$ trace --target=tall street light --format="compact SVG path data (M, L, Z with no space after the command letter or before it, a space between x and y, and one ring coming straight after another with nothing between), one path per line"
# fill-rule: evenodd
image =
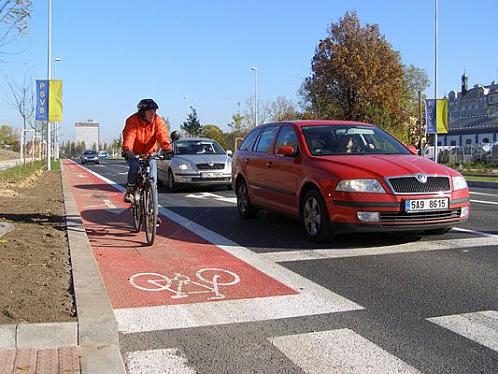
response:
M54 141L54 159L59 159L60 154L59 133L59 129L60 125L57 121L54 125L55 125L54 134L55 132ZM62 57L55 57L53 60L53 78L56 79L56 64L62 61Z
M254 121L255 127L258 126L258 100L257 96L258 92L258 68L256 67L250 67L250 71L251 70L255 72L255 116Z

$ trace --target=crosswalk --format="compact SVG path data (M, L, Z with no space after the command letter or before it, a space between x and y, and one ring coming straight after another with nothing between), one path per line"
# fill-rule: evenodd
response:
M351 329L344 328L330 330L316 331L307 333L276 336L269 339L272 345L288 359L305 373L314 374L333 374L337 373L346 374L398 373L409 374L423 372ZM454 315L431 317L426 319L441 327L498 353L498 311L488 310ZM162 373L195 373L204 370L192 367L187 358L180 350L174 349L157 350L130 352L125 356L130 374L147 373L157 374Z

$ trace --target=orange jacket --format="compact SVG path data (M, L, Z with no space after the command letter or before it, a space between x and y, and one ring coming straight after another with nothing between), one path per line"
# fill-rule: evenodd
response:
M161 117L156 115L151 123L149 123L136 112L127 119L123 131L123 139L122 150L130 150L135 154L145 154L157 152L156 144L158 141L162 149L168 150L172 150L169 140L169 134L164 122Z

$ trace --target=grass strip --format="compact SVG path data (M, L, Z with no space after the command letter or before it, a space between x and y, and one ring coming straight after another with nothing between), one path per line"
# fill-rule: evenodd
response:
M18 165L5 170L0 171L0 182L9 183L15 183L23 180L29 177L38 171L44 168L44 161L35 161L33 162L27 162L23 164Z

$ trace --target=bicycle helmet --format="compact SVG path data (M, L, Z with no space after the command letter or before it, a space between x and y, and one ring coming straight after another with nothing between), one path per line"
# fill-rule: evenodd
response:
M159 109L159 108L155 101L151 99L142 99L137 105L137 109L142 112L147 110L152 109L156 110Z

